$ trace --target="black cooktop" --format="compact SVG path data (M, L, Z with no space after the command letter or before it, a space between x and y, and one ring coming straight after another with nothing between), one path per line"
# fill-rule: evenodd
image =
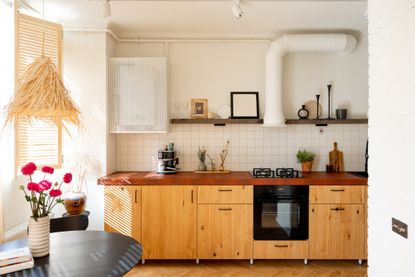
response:
M292 168L275 168L277 169L273 170L270 168L254 168L252 172L251 173L252 176L256 178L300 178L302 177L301 173L297 170L295 170Z

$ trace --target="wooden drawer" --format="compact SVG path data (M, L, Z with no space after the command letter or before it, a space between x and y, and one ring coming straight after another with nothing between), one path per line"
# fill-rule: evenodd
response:
M254 259L303 259L307 258L308 254L308 241L254 241Z
M326 204L347 203L366 203L367 195L367 186L310 186L310 190L309 194L310 198L310 203L322 203Z
M216 186L198 186L198 203L204 203L211 204L215 203L234 204L253 204L253 186L222 186L218 185Z

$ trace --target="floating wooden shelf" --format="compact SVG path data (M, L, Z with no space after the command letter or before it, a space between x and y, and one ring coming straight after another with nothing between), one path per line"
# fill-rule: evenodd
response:
M262 124L264 119L171 119L171 124L213 124L217 126L223 126L227 124ZM341 124L368 124L368 119L343 119L339 120L335 119L330 120L324 119L316 120L318 119L287 119L285 124L309 124L318 125Z
M217 125L236 124L261 124L263 123L263 119L171 119L171 124L212 124Z
M339 124L366 124L368 123L368 119L331 119L332 120L324 119L318 119L320 120L314 119L287 119L285 124L309 124L320 125Z

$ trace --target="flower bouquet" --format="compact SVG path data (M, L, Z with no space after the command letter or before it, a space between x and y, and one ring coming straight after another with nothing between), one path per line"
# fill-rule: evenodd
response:
M42 181L36 182L33 180L33 176L37 170L36 163L31 162L22 167L21 172L23 175L28 176L28 182L26 186L22 185L18 188L24 192L26 201L29 202L32 214L29 220L28 234L29 240L29 247L34 258L49 255L49 244L50 222L49 215L54 207L58 204L62 204L64 200L60 197L62 194L61 188L64 183L69 184L72 180L72 174L68 173L64 174L63 179L59 182L53 182L47 179L54 173L54 167L44 166L40 169L43 175Z

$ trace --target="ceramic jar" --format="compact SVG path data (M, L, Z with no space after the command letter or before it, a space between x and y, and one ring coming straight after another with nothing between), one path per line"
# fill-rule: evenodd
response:
M32 256L36 258L46 256L49 254L50 236L50 216L45 216L36 219L32 218L29 219L28 230L28 234L29 248L31 252Z

